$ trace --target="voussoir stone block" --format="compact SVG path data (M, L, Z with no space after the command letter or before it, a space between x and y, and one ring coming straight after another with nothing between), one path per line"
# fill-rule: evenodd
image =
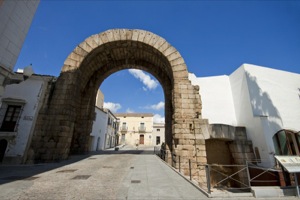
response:
M139 36L139 31L137 30L133 30L132 37L131 39L134 41L138 41L137 40Z
M120 30L119 29L115 29L112 31L113 33L114 40L120 40L121 38L120 34Z
M145 31L145 36L143 40L144 43L146 44L150 44L150 41L152 37L154 34L151 33L147 31ZM152 44L151 46L153 46Z

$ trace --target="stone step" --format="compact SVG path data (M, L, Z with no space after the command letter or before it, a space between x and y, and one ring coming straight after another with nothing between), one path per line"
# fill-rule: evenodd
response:
M287 187L271 186L261 186L259 187L251 187L251 191L252 191L254 197L258 198L271 197L279 197L292 196L296 196L297 194L296 188L294 187Z

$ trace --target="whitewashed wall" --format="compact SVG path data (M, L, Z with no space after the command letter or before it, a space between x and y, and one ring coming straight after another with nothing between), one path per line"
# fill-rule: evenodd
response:
M116 122L117 124L117 119L114 115L109 109L105 109L107 113L108 117L111 121L111 124L107 124L106 133L106 146L104 147L108 148L115 147L116 145L116 132L118 131L117 128L119 127L115 127ZM105 122L108 123L108 121Z
M235 109L237 120L237 125L246 127L247 138L253 142L253 148L258 147L261 159L266 163L269 163L269 153L268 148L266 145L266 140L264 135L260 117L254 117L251 105L250 96L248 86L247 77L243 65L230 75L230 80L232 91L232 93Z
M300 89L300 74L297 74L269 68L246 64L243 65L247 78L247 82L249 90L249 96L253 114L253 118L260 119L262 130L263 128L264 143L257 138L253 137L253 139L260 150L263 158L273 161L273 154L275 151L272 138L279 130L288 129L295 131L300 131ZM262 134L257 131L256 136ZM248 126L252 127L254 125L250 124Z
M150 145L162 145L160 144L165 143L165 124L163 123L153 123L153 127L152 140L152 144ZM156 144L156 138L157 136L160 137L160 143L158 144Z
M46 90L47 82L45 82L49 80L49 77L37 77L33 76L28 79L18 84L13 84L5 86L5 90L2 98L22 99L26 101L26 103L23 108L18 125L17 134L15 139L9 141L8 147L5 154L5 157L9 157L14 159L15 161L22 162L23 157L27 148L30 143L31 137L37 117L38 112L44 97L44 93Z
M193 74L189 74L189 78L193 85L199 85L202 102L202 117L208 119L210 124L218 123L236 126L242 126L246 127L247 135L248 139L252 140L254 148L257 147L262 161L261 165L268 167L273 165L274 161L273 153L275 152L272 137L278 131L282 129L288 129L300 132L300 74L297 74L249 64L244 64L228 76L221 76L198 78Z
M201 96L202 104L202 116L204 119L208 119L210 124L219 123L224 124L228 124L234 126L238 125L237 124L234 107L232 93L228 76L224 75L225 76L218 76L208 77L200 78L202 77L197 77L193 74L189 73L189 79L193 85L199 85L200 89L199 92Z
M92 133L90 134L93 138L92 145L90 149L91 151L104 150L105 144L105 135L107 127L107 120L108 116L107 113L97 107L95 107L96 117L95 121L93 123Z

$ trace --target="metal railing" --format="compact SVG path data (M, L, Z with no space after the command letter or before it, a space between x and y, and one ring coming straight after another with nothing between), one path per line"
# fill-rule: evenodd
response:
M248 170L247 165L225 165L211 164L207 164L206 166L207 174L206 172L207 178L207 184L208 192L210 193L212 188L224 189L229 190L239 190L240 192L245 191L249 191L250 187L248 179Z
M212 193L213 189L217 189L226 190L234 192L249 192L252 185L259 183L263 183L267 185L274 184L279 184L279 177L275 176L282 171L275 168L276 167L268 168L259 167L252 163L258 163L255 161L249 161L244 165L229 165L209 164L197 162L190 159L182 158L173 153L160 148L161 147L154 147L154 153L166 162L185 176L190 180L197 181L199 186L208 193ZM259 168L260 172L255 174L251 173L252 168ZM268 179L263 176L269 173L269 177L274 175L274 179ZM206 176L206 180L201 180L201 174L203 178L204 173Z
M128 128L129 127L123 125L120 127L120 131L123 132L127 132Z
M144 126L139 126L138 128L139 132L145 132L146 131L146 127Z
M183 172L183 167L180 156L175 156L177 155L173 153L160 148L161 147L154 147L154 154L155 154L159 157L166 162L168 162L169 155L170 156L171 160L171 165L172 167L177 169L179 172ZM192 180L192 171L191 166L192 162L189 158L188 160L188 164L189 163L187 168L188 168L189 175L189 179Z
M262 185L277 185L279 186L281 184L279 174L283 172L282 171L279 167L275 165L274 167L266 168L260 167L254 164L256 160L252 160L251 162L247 161L246 162L248 169L249 185L253 186Z

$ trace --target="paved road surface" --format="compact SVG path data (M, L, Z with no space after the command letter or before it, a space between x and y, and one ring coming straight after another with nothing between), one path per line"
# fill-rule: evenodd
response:
M70 160L64 162L53 164L46 164L26 166L0 166L0 199L83 199L196 199L207 198L200 191L187 182L182 177L178 175L153 154L152 148L150 153L146 155L145 151L138 150L128 151L125 150L117 152L111 151L102 152L102 154L86 156L75 156Z
M111 199L134 200L145 200L185 199L189 200L194 199L208 199L204 194L178 174L153 154L153 147L149 151L137 150L131 150L124 148L117 152L111 150L92 155L78 156L74 156L68 160L58 163L33 165L9 166L0 165L0 200L7 199L25 199L32 200L37 199L41 200L48 199L54 200L59 199L73 200L82 199L99 199L107 200ZM253 200L254 198L247 198Z

